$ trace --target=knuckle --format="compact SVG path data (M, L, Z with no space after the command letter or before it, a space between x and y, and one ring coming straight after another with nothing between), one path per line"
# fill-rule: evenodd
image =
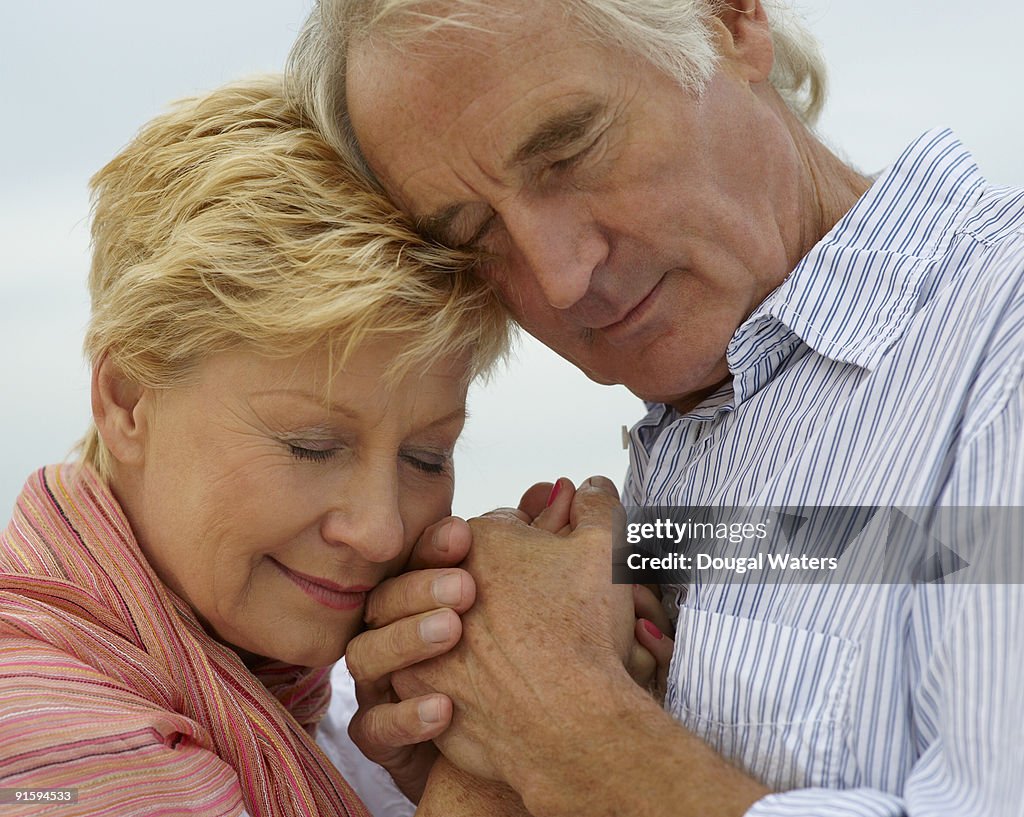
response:
M388 655L396 658L395 665L397 669L407 663L409 659L415 660L415 652L411 655L408 633L409 627L404 621L388 627L383 632L385 639L384 645Z
M396 583L400 577L386 580L379 585L369 594L364 614L364 619L369 626L375 628L389 623L387 612L390 606L389 601Z
M382 762L392 747L393 741L381 730L379 721L374 718L372 711L358 722L353 721L348 728L349 736L353 743L366 757L375 762Z
M519 521L519 516L516 510L511 508L503 507L488 512L480 517L476 517L469 521L470 526L474 533L478 530L485 531L502 525L512 520Z
M388 705L376 707L368 713L364 727L364 732L373 745L390 747L405 745L410 739L399 715L400 706L396 705Z
M354 637L346 647L345 659L348 671L356 682L362 684L371 683L377 680L378 676L369 660L372 650L366 648L366 640L369 636L368 632Z
M394 623L406 617L418 615L437 606L432 590L434 580L443 572L438 569L425 569L413 571L388 580L380 585L368 600L365 615L366 623L372 628L380 628Z

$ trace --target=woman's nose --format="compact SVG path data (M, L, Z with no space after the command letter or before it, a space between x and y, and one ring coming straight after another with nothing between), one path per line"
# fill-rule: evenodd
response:
M321 535L331 545L350 547L368 561L376 563L391 561L401 555L405 545L405 533L400 508L397 471L393 468L364 468L347 481L344 492L324 515L321 524Z

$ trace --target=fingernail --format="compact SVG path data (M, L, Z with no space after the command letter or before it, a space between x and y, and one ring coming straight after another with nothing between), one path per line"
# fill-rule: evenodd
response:
M449 521L435 532L433 544L436 550L442 553L447 553L450 547L450 533L453 521Z
M440 702L437 698L432 698L418 704L418 716L421 721L426 724L432 724L440 722L442 718Z
M431 588L433 597L440 605L449 605L454 606L461 600L462 592L462 577L458 574L444 574L433 581Z
M605 477L601 476L595 476L587 479L581 484L580 489L586 489L606 491L611 492L615 492L616 490L613 482Z
M419 625L419 630L421 638L426 642L431 643L441 643L446 641L450 638L451 632L451 626L450 617L447 612L441 612L422 620Z
M558 479L553 486L546 504L546 507L549 507L553 504L561 489L561 483Z
M658 640L662 639L664 636L660 629L652 622L645 619L640 619L644 627L651 636Z

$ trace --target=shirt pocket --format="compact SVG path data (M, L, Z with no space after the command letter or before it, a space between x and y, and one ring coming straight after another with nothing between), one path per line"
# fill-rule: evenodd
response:
M851 678L859 650L857 643L845 638L781 624L683 607L680 616L665 707L686 727L742 769L776 790L814 786L839 787L852 770L846 744Z

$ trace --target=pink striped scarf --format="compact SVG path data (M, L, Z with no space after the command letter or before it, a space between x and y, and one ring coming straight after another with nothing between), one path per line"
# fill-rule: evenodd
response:
M0 787L78 787L78 803L59 806L60 815L237 815L243 806L251 816L369 815L349 786L310 737L326 709L330 692L327 669L312 670L275 663L259 669L259 679L249 672L236 654L207 635L188 606L162 584L143 557L117 501L92 469L74 465L43 468L30 479L17 502L12 521L0 537Z

